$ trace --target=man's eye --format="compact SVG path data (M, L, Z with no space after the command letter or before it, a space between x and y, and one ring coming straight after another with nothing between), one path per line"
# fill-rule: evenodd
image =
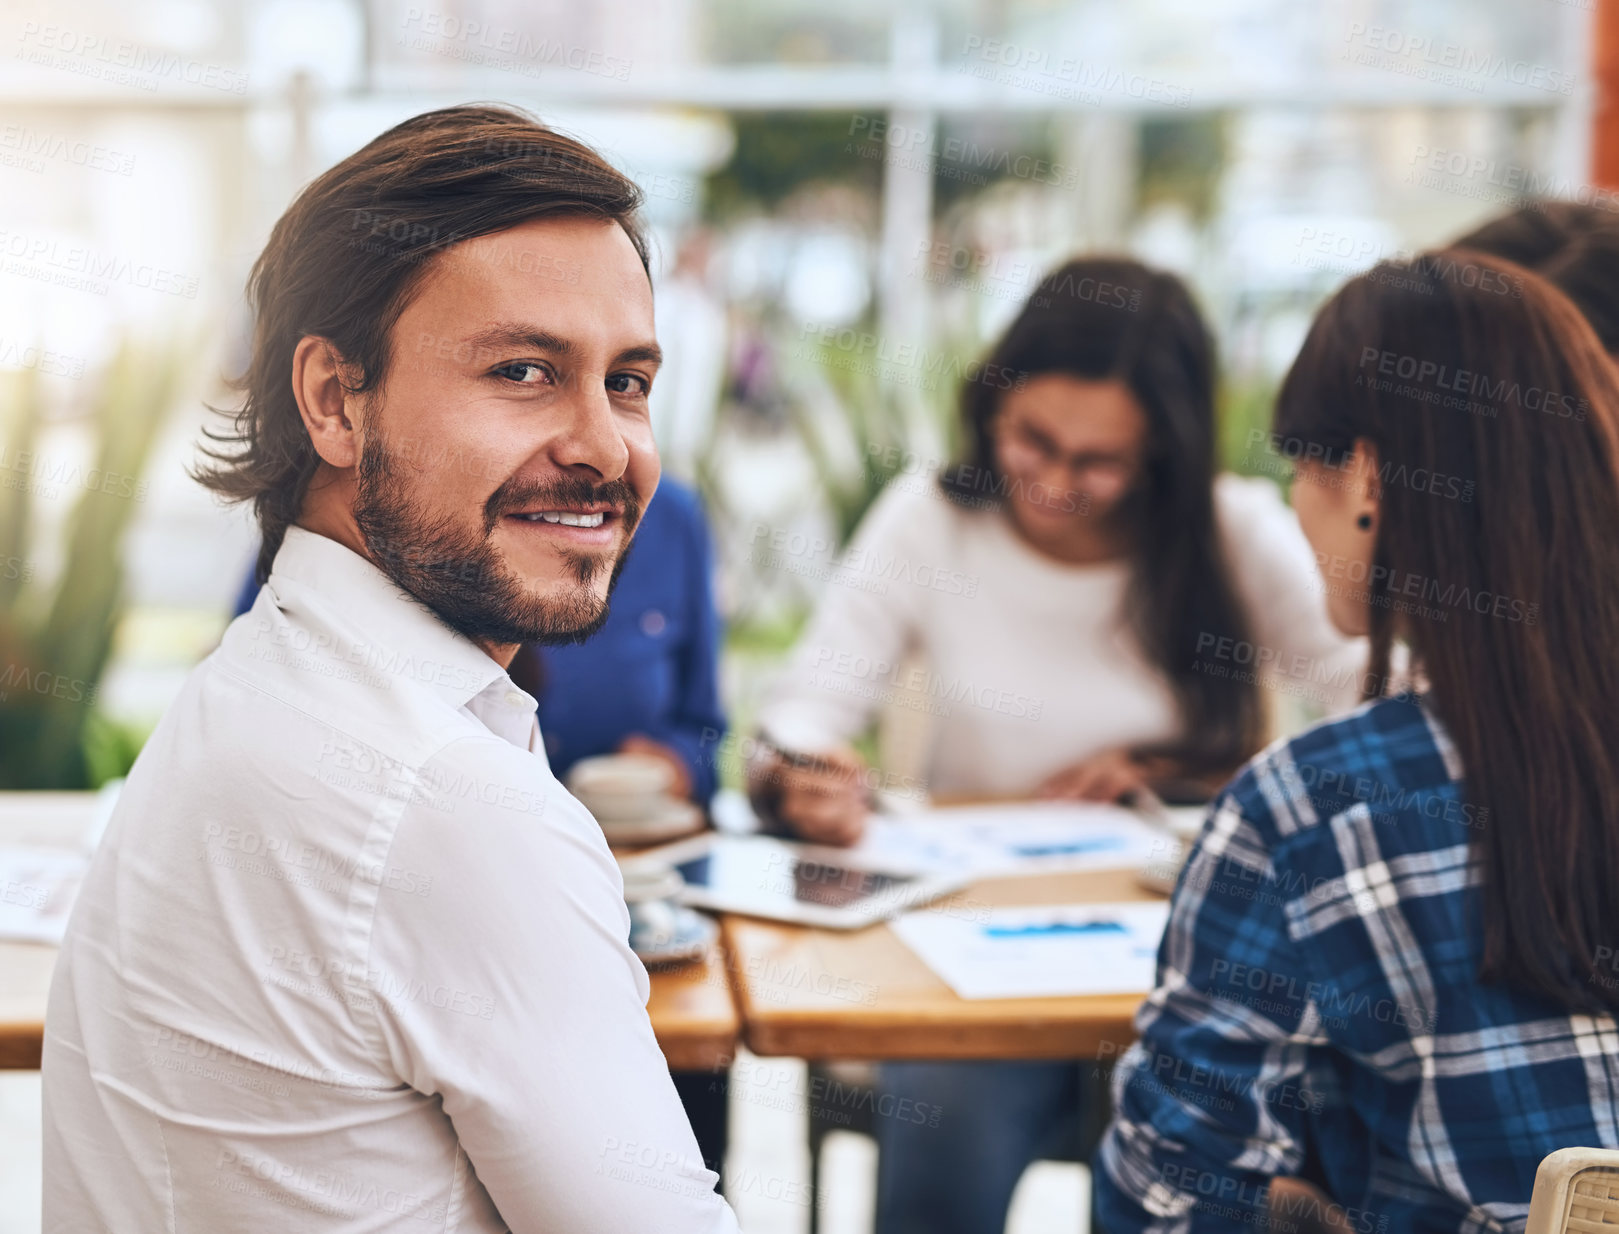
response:
M551 379L551 374L546 367L536 362L520 361L505 365L493 370L494 374L520 384L540 384Z
M649 393L650 383L647 379L637 374L624 373L611 375L607 379L607 387L611 392L620 394L643 395Z

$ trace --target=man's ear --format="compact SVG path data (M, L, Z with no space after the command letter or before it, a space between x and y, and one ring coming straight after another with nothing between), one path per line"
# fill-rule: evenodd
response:
M350 413L358 408L358 401L344 386L345 366L335 347L326 339L311 335L302 338L295 348L292 363L292 386L302 419L317 454L330 467L345 469L355 466L359 457L358 427Z

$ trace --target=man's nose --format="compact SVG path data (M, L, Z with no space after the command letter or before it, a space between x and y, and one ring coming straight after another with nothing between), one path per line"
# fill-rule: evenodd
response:
M580 378L570 398L564 401L568 411L568 421L553 442L551 452L554 462L565 469L588 468L605 480L618 480L628 468L630 453L601 376Z

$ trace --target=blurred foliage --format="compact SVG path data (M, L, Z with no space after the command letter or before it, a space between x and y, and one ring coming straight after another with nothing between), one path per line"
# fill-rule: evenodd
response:
M927 396L950 384L937 378L929 385L899 384L885 375L886 363L817 339L794 374L794 396L789 400L790 418L813 465L823 499L831 513L838 544L846 545L873 502L908 459L914 467L922 442L936 435L937 424L917 424L917 415L936 421L941 400ZM877 326L868 323L853 330L867 338L877 338ZM920 378L924 372L920 364L900 372L901 378Z
M82 745L89 787L98 787L110 780L126 776L149 736L151 729L149 725L135 725L116 720L98 708L88 714L83 734Z
M1213 213L1218 186L1225 167L1225 116L1219 112L1171 119L1148 118L1141 121L1139 128L1137 187L1137 210L1168 202L1178 202L1185 206L1195 221L1205 224Z
M91 400L95 447L89 466L79 470L54 459L37 481L30 468L16 466L21 453L32 456L44 422L47 403L32 373L19 374L4 390L4 449L17 484L6 490L0 533L0 559L27 561L34 491L60 475L62 483L82 490L66 524L63 570L48 588L30 569L0 584L0 789L83 789L125 772L138 749L140 736L120 727L98 711L98 693L124 603L123 542L145 488L139 482L163 419L176 394L181 366L178 346L153 347L124 342Z
M725 646L728 654L759 656L771 661L782 657L794 646L807 623L808 611L803 608L789 612L780 613L768 618L757 617L744 622L728 622L726 628Z
M853 113L758 112L734 114L735 146L729 162L707 178L704 194L705 210L711 219L722 221L753 211L771 211L803 185L817 182L846 184L878 193L881 181L881 160L861 155L862 150L883 148L853 132L857 118ZM881 112L871 115L883 120Z
M1276 390L1270 383L1255 380L1237 381L1227 379L1220 390L1218 413L1217 466L1222 469L1248 475L1261 475L1274 481L1285 492L1288 486L1288 474L1277 467L1277 456L1267 451L1250 449L1248 442L1250 432L1269 433Z

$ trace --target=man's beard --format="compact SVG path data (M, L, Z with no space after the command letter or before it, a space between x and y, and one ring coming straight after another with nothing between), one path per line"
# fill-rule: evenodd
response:
M471 640L490 644L537 643L553 645L583 641L602 627L608 615L608 602L628 555L628 544L611 563L604 556L559 549L564 568L578 586L557 600L529 594L521 581L504 563L489 539L503 514L525 509L564 508L589 503L608 503L622 508L626 538L635 530L641 511L633 491L623 480L594 484L581 477L564 476L547 484L504 483L485 503L482 529L463 526L447 515L431 515L410 497L405 477L380 433L373 432L362 450L356 476L355 519L372 561L400 588L435 613L446 625ZM611 570L606 595L598 601L590 587L610 564Z

